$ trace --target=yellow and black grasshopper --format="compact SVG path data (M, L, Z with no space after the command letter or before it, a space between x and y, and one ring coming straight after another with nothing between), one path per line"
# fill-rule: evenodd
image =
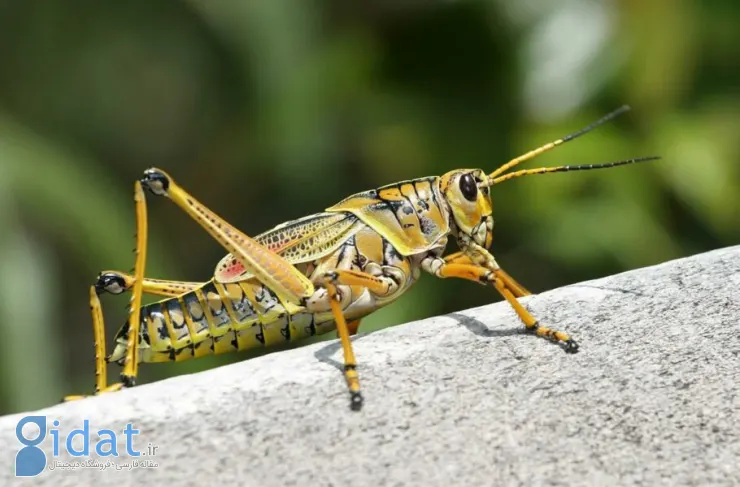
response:
M493 287L511 304L528 331L562 344L566 352L577 352L578 344L566 333L541 325L516 299L530 293L499 267L490 250L493 226L490 187L515 177L545 173L605 168L658 159L647 157L593 165L563 166L506 172L520 163L586 133L628 109L624 106L585 128L511 160L490 174L478 169L457 169L438 177L428 177L396 183L353 195L322 212L280 225L252 239L199 203L162 170L150 168L135 185L137 251L133 276L115 271L104 271L89 292L95 336L96 394L115 391L134 385L139 362L181 361L206 355L262 347L337 330L344 353L344 373L350 393L352 409L359 410L363 402L350 335L356 334L361 318L397 299L416 282L422 271L441 278L462 278ZM217 265L214 277L205 283L167 281L145 278L147 223L144 189L174 201L230 253ZM106 357L102 310L98 296L104 292L118 294L128 290L132 291L129 319L116 336L113 352ZM110 361L123 366L120 383L108 386L106 376ZM140 305L143 292L167 298L145 306ZM444 256L449 237L455 238L461 251ZM85 396L68 396L68 400Z

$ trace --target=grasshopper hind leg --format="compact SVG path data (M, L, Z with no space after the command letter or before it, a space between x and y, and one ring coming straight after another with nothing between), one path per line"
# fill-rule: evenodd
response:
M143 278L142 293L165 297L177 297L203 286L204 283ZM99 294L105 293L116 294L120 294L133 288L135 280L134 276L118 271L105 271L100 274L96 283L95 287Z
M123 339L124 345L123 351L119 353L117 346L110 355L106 355L105 327L99 296L106 293L117 295L133 289L135 280L135 276L118 271L104 271L99 274L97 281L90 289L90 306L94 332L95 346L96 376L95 395L108 392L114 392L134 385L134 380L130 378L128 383L122 382L107 386L107 363L115 363L121 366L125 365L127 353L125 346L128 342L130 331L130 325L127 321L116 337L114 344L118 345ZM175 297L203 286L204 283L143 278L142 293L166 297ZM85 395L71 395L65 397L63 401L69 401L85 398Z
M107 385L107 363L105 355L105 335L102 309L98 295L100 294L96 285L90 287L90 308L92 317L94 336L95 358L95 384L94 395L109 392L113 392L119 390L123 387L123 383L114 384L110 386ZM87 395L68 395L63 398L64 402L82 399Z
M129 387L134 385L138 369L138 358L140 315L146 257L147 225L146 204L141 182L137 181L134 187L134 196L136 212L136 257L132 287L132 295L129 310L129 319L130 327L127 348L120 382L111 385L107 385L107 363L105 355L105 338L104 321L99 298L99 294L106 290L118 291L118 283L112 276L104 274L99 277L98 282L90 288L90 303L95 339L95 350L96 372L95 394L117 391L125 387ZM79 399L86 396L75 395L64 397L64 401Z

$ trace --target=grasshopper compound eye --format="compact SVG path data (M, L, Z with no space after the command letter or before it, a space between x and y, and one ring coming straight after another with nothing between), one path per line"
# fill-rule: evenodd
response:
M468 173L462 176L459 181L459 187L462 194L467 200L473 202L476 200L478 189L476 182L472 175Z
M152 168L145 171L143 176L140 180L143 186L155 195L164 196L166 195L170 185L169 177L162 171L155 168Z

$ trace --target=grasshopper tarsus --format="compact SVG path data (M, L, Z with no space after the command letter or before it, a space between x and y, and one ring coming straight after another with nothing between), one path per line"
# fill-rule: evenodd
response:
M360 411L362 408L364 400L362 394L359 392L351 392L350 407L352 411Z
M574 354L578 352L579 350L579 345L576 341L572 339L569 339L564 342L564 346L566 353Z

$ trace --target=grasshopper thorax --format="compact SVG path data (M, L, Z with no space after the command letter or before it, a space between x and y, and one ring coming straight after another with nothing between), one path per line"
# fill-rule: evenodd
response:
M488 178L485 172L479 169L459 169L449 172L440 177L439 184L440 191L447 204L453 226L453 230L457 230L458 241L462 244L472 241L486 248L490 247L492 240L493 219L492 214L492 206L489 189L486 185Z

